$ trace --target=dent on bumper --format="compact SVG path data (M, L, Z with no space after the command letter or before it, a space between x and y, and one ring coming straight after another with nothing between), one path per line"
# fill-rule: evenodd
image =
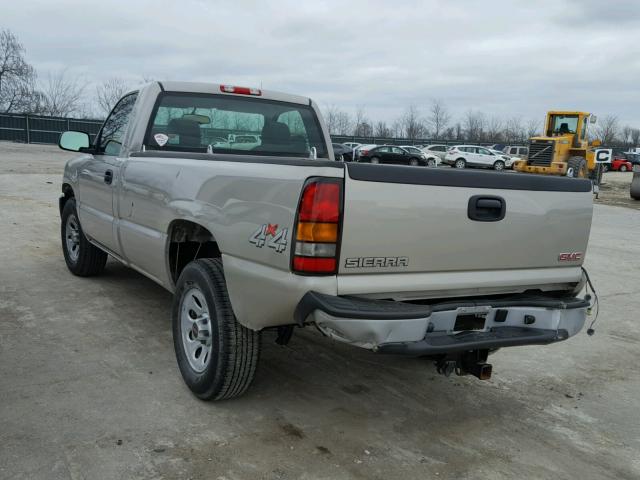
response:
M331 306L307 303L306 308L309 312L306 321L315 323L321 331L333 339L384 353L411 354L439 354L472 349L493 348L522 345L546 344L564 340L578 333L584 325L588 302L578 298L565 301L550 299L520 297L504 301L479 300L457 304L415 305L392 302L345 299L332 297L339 300ZM485 318L483 330L455 331L456 320L460 314L478 314ZM398 307L398 311L393 310L394 304Z

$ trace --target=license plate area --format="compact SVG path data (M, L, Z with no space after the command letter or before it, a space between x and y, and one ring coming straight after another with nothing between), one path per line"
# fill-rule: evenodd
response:
M483 312L477 312L473 313L459 313L456 318L453 331L464 331L483 330L485 327L487 313Z

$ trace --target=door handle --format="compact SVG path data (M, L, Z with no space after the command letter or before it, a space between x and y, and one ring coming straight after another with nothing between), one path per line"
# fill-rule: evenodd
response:
M476 195L469 198L468 209L468 216L471 220L483 222L493 222L502 220L505 216L506 212L506 202L502 197L496 196Z
M109 185L112 183L113 179L113 171L111 170L106 170L104 176L104 184L105 182L108 186Z

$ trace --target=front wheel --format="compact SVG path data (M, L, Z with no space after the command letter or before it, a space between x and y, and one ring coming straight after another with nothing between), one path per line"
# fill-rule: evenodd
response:
M409 161L409 165L414 166L418 166L419 164L419 162L417 158L411 158Z
M437 165L436 160L434 159L428 159L427 162L427 166L430 167L436 167Z
M588 178L588 173L586 161L584 157L574 156L569 159L567 163L567 169L566 176L576 178Z
M463 169L466 167L466 163L464 159L457 159L454 164L454 167L459 169Z
M61 237L63 253L67 267L74 275L86 277L100 274L104 269L109 255L89 242L83 232L79 219L77 211L75 198L71 198L66 201L63 210L61 220Z
M494 170L499 171L500 171L504 170L505 166L505 164L503 161L497 160L493 165Z
M181 273L177 283L172 312L173 340L178 365L184 381L196 396L204 400L221 400L235 397L244 393L250 385L255 375L260 353L260 334L239 324L234 315L228 294L221 259L198 259L188 264Z
M622 172L624 172L628 171L628 169L626 165L622 165L619 170Z

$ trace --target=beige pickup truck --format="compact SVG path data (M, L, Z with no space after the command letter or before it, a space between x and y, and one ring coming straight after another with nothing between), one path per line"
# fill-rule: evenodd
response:
M313 325L332 339L376 352L431 357L442 372L470 373L485 379L492 373L487 354L503 347L550 343L564 340L582 330L589 301L578 296L584 285L582 266L592 219L592 197L590 181L571 178L418 167L335 162L329 135L316 104L308 98L251 88L203 83L154 82L124 96L115 106L93 142L84 132L64 132L59 147L80 153L65 166L60 203L62 248L69 271L82 277L101 273L109 255L175 293L172 315L175 352L184 381L199 398L220 400L243 394L254 377L260 353L260 331L276 329L279 344L288 341L294 328ZM250 135L252 143L224 141Z

